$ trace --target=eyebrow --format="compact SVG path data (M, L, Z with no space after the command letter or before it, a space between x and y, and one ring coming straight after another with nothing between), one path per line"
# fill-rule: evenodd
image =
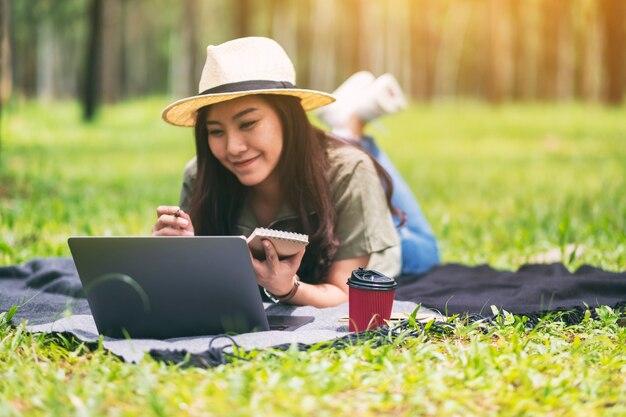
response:
M258 110L257 108L251 107L253 108L248 108L241 111L235 114L232 118L233 121L238 119L246 115L247 114ZM207 120L206 124L220 124L220 122L213 120Z

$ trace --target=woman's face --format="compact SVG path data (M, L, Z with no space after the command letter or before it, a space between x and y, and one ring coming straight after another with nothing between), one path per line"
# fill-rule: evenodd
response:
M213 105L207 114L208 146L215 157L219 160L221 164L235 175L243 185L253 187L263 183L272 176L282 153L283 141L282 129L279 117L272 107L259 96L246 96Z

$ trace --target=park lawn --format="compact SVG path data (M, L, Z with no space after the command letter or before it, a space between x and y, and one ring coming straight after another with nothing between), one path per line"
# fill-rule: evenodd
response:
M0 318L0 416L77 415L236 415L483 415L625 415L626 407L626 330L617 312L602 307L576 326L566 326L557 320L547 320L533 329L526 328L521 317L507 317L498 325L482 328L457 320L455 329L445 333L430 330L418 338L395 338L381 348L365 341L343 349L318 348L308 352L271 350L246 354L247 359L209 370L169 366L147 359L138 365L126 364L100 348L87 346L61 336L32 335ZM482 263L513 269L550 250L572 270L585 262L614 271L626 270L626 108L608 109L591 105L508 104L497 107L460 102L413 106L408 112L388 117L371 129L414 190L440 242L443 262ZM14 102L3 115L0 155L0 266L43 256L69 256L66 238L71 235L149 235L158 204L177 204L183 165L193 155L192 130L167 126L158 115L167 98L151 98L104 109L95 124L79 124L80 110L75 104ZM578 256L570 256L566 248L578 248Z

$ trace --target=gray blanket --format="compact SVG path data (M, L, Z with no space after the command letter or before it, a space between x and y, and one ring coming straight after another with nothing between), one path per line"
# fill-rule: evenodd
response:
M72 258L46 258L32 260L22 265L0 267L0 312L7 311L13 306L20 306L12 320L15 325L24 322L28 331L46 333L70 333L80 340L89 343L98 342L99 336L87 302L82 296L82 288ZM270 331L237 335L232 338L238 345L246 349L256 349L296 343L305 344L313 344L343 337L348 334L347 324L340 321L341 317L347 316L347 304L331 308L296 307L283 305L266 304L266 311L272 315L307 315L316 317L314 321L293 331ZM140 361L150 350L184 350L190 353L200 353L205 351L214 337L207 336L163 340L103 338L103 347L130 363ZM414 302L405 301L394 301L393 312L411 314L417 306ZM216 348L227 346L231 344L230 340L223 338L216 338L212 346ZM425 317L440 317L431 311L423 309L419 313Z

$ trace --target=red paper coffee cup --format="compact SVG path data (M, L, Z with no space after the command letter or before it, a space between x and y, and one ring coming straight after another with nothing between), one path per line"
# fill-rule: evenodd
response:
M347 283L349 287L349 331L361 331L370 330L385 324L385 320L389 320L391 315L395 291L397 284L395 280L376 271L360 269L353 271L351 276Z

